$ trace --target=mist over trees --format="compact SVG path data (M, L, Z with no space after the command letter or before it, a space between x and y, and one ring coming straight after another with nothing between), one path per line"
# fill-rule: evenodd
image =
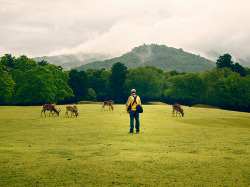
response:
M205 70L202 74L196 73L181 72L174 70L163 71L162 69L152 66L140 67L129 69L121 62L117 62L112 65L111 70L101 69L89 69L85 71L79 71L74 69L69 71L63 71L63 67L52 65L45 61L37 62L25 56L21 56L16 58L8 54L0 58L0 105L39 105L53 101L60 104L73 103L84 100L95 101L113 100L117 103L124 104L130 94L130 89L135 88L143 103L150 101L161 101L170 104L177 102L183 105L192 106L196 104L204 104L216 106L223 109L227 109L250 112L250 73L249 68L245 68L236 62L234 63L230 54L226 54L219 57L216 63L216 68L209 70Z
M177 49L172 47L168 47L163 45L152 44L148 45L145 44L138 47L133 48L131 51L124 54L122 56L102 61L94 61L90 63L74 68L80 71L81 70L96 69L105 68L106 70L110 70L114 63L118 62L122 62L128 69L133 69L139 67L153 66L161 69L165 71L168 70L173 70L191 72L198 72L200 73L207 69L212 69L215 67L215 63L198 55L193 54L186 52L182 49Z

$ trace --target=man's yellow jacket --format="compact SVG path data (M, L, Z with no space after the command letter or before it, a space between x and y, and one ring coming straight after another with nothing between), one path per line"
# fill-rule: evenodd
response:
M137 105L141 105L141 101L139 96L135 97L137 96L134 94L130 96L127 101L126 106L126 111L128 111L130 104L131 106L131 111L136 111L136 107ZM134 98L136 97L136 102L134 102Z

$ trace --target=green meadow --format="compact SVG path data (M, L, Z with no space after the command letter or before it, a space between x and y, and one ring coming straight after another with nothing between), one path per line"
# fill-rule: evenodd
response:
M78 104L79 117L65 118L65 105L56 106L61 109L60 116L49 116L47 111L47 117L41 116L41 106L0 106L0 186L125 186L250 186L250 160L249 156L250 148L250 114L241 112L229 111L212 108L188 107L183 106L185 117L172 117L172 106L159 103L152 103L144 106L144 113L140 114L141 128L141 134L128 134L129 128L129 115L125 111L125 105L115 105L114 111L105 110L101 111L101 104Z

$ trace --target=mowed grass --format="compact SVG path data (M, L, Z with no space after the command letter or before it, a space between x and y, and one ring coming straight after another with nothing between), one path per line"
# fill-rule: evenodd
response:
M140 114L141 134L128 134L129 128L129 116L125 111L125 105L115 105L114 111L101 111L101 104L78 104L80 116L65 118L65 106L56 106L62 109L60 116L46 117L40 116L41 106L18 107L14 106L0 106L0 113L1 117L0 126L0 186L114 186L194 186L250 186L249 152L250 148L249 143L250 113L191 107L184 107L185 117L172 117L172 107L168 105L144 105L144 113Z

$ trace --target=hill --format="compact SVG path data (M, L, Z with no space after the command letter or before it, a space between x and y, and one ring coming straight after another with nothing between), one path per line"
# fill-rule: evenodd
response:
M215 67L215 63L198 55L196 55L183 51L184 50L165 46L166 45L155 45L157 44L145 45L134 48L129 52L119 57L114 58L103 61L97 61L83 65L74 69L80 70L95 69L104 68L108 70L111 68L114 63L119 62L123 63L130 69L142 66L142 67L147 66L154 66L161 69L166 70L174 70L190 72L202 72L207 69L211 69Z
M249 64L250 60L250 59L243 60L239 58L236 58L236 62L237 62L243 66L244 67L250 68L250 62Z
M33 58L34 60L38 62L44 60L51 64L54 64L58 66L62 66L65 71L72 69L76 67L96 61L103 60L104 60L111 57L110 56L102 54L87 54L80 53L76 54L64 55L53 56L49 56L37 57Z

